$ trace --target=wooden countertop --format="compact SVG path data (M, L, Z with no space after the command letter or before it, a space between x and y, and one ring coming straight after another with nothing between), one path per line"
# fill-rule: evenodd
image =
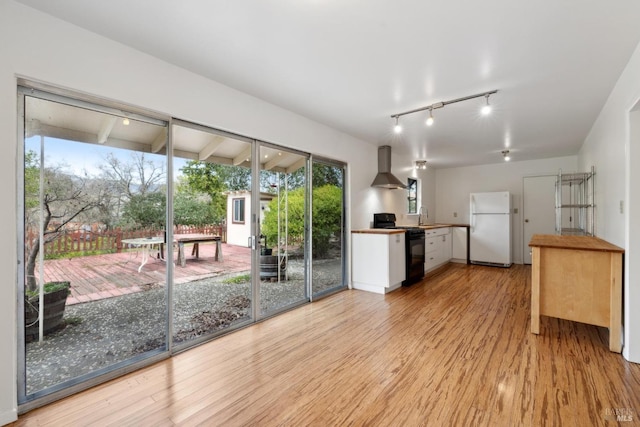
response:
M584 236L556 235L552 235L534 234L529 244L530 247L541 247L567 249L572 249L596 251L624 253L624 249L596 237Z
M352 230L351 233L354 234L382 234L386 235L399 234L404 234L406 230L402 229L362 229L358 230Z

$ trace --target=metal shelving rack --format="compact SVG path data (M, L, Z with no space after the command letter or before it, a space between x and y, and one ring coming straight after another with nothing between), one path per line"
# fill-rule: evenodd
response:
M594 197L595 191L595 171L593 165L590 172L564 174L560 170L556 179L555 189L556 191L556 233L563 235L578 235L595 236L595 201Z

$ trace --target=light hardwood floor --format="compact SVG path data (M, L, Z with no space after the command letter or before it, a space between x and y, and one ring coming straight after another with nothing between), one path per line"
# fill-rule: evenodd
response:
M634 420L620 425L636 425L640 417L640 366L626 362L620 355L608 351L608 331L603 328L543 317L539 336L530 333L530 268L516 265L509 269L455 265L426 281L384 296L360 291L346 291L221 338L144 369L21 416L16 425L72 425L157 426L168 425L255 426L289 425L472 426L615 425L613 410Z

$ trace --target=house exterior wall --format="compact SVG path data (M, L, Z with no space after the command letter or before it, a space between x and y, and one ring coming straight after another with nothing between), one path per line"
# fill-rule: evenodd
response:
M251 207L251 200L250 193L247 192L229 193L227 197L227 243L232 245L243 246L248 246L248 238L252 235L249 215ZM242 222L234 221L234 210L233 208L234 200L244 200L244 218Z

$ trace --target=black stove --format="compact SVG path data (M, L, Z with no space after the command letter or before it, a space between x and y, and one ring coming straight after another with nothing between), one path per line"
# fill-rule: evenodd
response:
M425 230L415 226L395 226L396 217L394 213L376 213L374 215L373 228L397 229L401 229L405 230L405 249L406 271L406 280L401 283L406 287L421 280L424 276L425 248Z

